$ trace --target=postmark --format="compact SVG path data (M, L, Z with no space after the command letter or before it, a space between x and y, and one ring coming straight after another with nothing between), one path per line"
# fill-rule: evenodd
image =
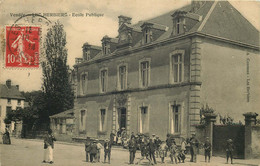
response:
M38 68L40 63L40 53L42 33L42 27L47 27L52 23L46 18L38 14L28 14L20 17L10 26L6 26L5 33L6 37L5 50L6 48L5 55L5 68Z

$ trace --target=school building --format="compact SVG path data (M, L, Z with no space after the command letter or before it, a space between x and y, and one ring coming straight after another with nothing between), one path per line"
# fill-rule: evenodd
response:
M120 128L125 127L128 134L132 132L136 133L155 134L164 139L167 133L171 133L176 137L187 137L195 132L195 127L200 121L200 110L203 105L207 104L220 113L228 113L233 116L241 116L245 112L251 111L259 112L260 87L259 66L260 62L259 53L259 31L235 8L227 1L192 1L191 4L152 19L141 21L136 24L131 24L131 18L122 15L118 17L119 28L117 37L104 36L101 41L102 46L96 46L85 43L82 48L83 54L82 58L77 58L74 67L74 75L73 82L76 96L77 96L74 110L75 124L74 137L81 138L91 137L108 138L111 131L116 131Z

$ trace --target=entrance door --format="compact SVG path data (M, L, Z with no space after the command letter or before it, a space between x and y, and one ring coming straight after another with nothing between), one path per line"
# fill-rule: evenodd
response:
M126 130L126 120L127 122L126 115L126 108L122 107L124 108L119 108L118 111L118 120L119 128L122 129L124 127Z

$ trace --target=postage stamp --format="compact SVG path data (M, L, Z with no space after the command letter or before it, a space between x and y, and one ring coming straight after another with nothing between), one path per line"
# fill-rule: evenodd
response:
M5 63L5 67L39 67L39 59L40 37L40 27L38 26L6 26L6 46Z

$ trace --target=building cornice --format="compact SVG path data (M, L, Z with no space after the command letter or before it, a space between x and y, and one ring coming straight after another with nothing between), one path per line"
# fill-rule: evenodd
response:
M199 86L203 83L199 82L182 82L184 83L172 84L166 84L154 86L150 86L146 88L134 88L130 89L130 88L126 90L116 90L104 93L96 93L84 95L78 95L77 98L84 98L100 96L105 96L114 94L129 93L145 91L161 89L174 88L179 87L183 87L193 85L199 85Z
M8 99L21 100L25 100L25 98L21 97L0 97L0 99Z
M260 51L260 46L249 44L225 38L220 37L213 35L208 34L200 32L191 32L172 37L167 39L154 42L138 47L135 48L135 47L118 50L117 50L108 56L103 57L98 59L74 65L74 67L79 67L92 64L97 63L108 60L113 59L117 57L123 56L137 52L142 51L146 49L150 49L156 47L164 45L178 41L197 36L206 38L210 39L227 43L238 46L246 48L255 50L256 51Z
M226 38L220 37L213 35L200 32L197 32L194 34L200 37L204 37L206 38L215 40L227 43L238 46L246 48L252 49L256 51L260 51L260 44L259 46L245 43L233 40L228 39Z

